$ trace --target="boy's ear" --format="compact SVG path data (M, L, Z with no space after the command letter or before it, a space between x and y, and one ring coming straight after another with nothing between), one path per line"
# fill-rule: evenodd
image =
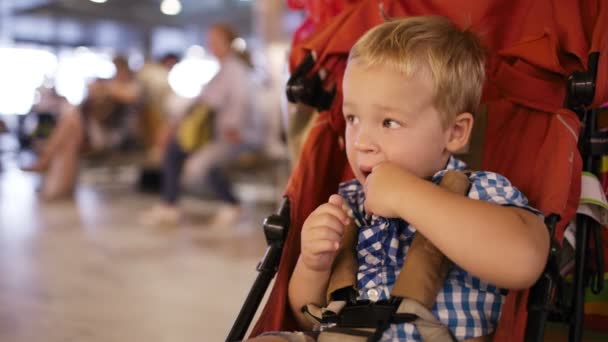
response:
M451 153L459 153L463 152L466 148L471 134L474 122L473 114L466 112L457 115L455 119L452 123L448 129L448 140L446 145L446 149Z

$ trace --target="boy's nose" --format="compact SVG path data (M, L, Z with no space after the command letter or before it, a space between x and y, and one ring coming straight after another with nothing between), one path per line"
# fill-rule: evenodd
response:
M357 137L354 143L354 147L360 152L369 153L373 153L378 152L379 148L375 141L371 135L365 132L360 132Z

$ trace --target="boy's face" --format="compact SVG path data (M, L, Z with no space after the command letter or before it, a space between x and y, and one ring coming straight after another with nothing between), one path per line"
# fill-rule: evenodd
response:
M386 161L394 163L421 178L427 178L445 167L450 153L446 149L451 131L443 126L440 114L432 105L433 85L430 76L420 73L414 77L408 78L390 68L382 66L366 67L354 60L348 64L343 81L344 104L343 111L346 122L346 149L349 162L356 177L362 185L375 166Z

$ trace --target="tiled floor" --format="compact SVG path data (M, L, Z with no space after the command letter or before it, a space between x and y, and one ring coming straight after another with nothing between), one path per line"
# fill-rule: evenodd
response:
M157 201L157 197L139 194L131 188L133 174L114 174L110 180L107 173L89 170L84 173L75 201L49 204L38 202L35 191L37 177L21 172L5 160L4 170L0 171L0 342L112 342L135 341L157 342L223 341L227 334L256 275L255 267L266 249L261 226L262 219L275 210L275 196L282 190L245 184L240 187L241 195L247 199L244 217L238 225L221 229L211 229L205 225L218 204L190 198L183 202L188 219L177 229L150 228L138 224L138 218ZM548 330L546 341L566 341L566 327L552 325ZM587 332L584 341L602 341L607 337Z
M188 199L184 204L190 218L178 229L149 228L136 223L141 213L155 203L157 197L138 194L123 182L89 182L85 176L74 202L46 204L38 202L35 192L36 177L24 174L9 164L0 174L0 341L30 342L37 341L61 342L68 341L223 341L256 275L255 267L266 247L261 228L262 219L274 210L274 203L261 204L249 202L243 219L237 226L211 230L205 224L215 208L214 202Z

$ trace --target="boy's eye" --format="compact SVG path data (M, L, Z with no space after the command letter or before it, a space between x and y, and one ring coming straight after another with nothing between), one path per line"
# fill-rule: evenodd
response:
M401 127L401 124L398 122L392 119L384 119L382 125L386 128L397 128Z
M358 120L356 116L354 115L348 114L344 116L347 123L351 124L355 124Z

